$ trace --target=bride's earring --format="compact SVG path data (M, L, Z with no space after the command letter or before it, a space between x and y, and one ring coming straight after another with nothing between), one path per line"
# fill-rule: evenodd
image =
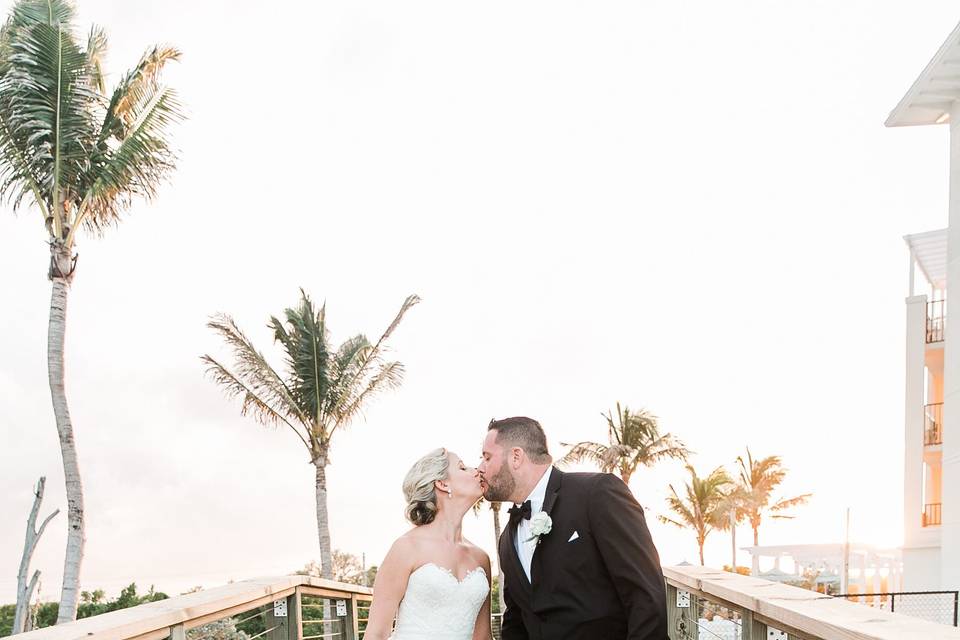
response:
M447 493L449 498L452 498L452 489L448 488Z

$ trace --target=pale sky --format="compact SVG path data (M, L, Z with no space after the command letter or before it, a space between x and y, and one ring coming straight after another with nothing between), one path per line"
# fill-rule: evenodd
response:
M947 127L886 130L881 123L960 18L955 2L944 0L620 2L336 2L288 4L214 1L81 0L81 30L96 21L110 33L112 82L153 42L171 42L184 50L183 62L168 74L192 115L177 133L181 167L154 205L141 204L102 240L84 236L68 313L68 389L86 494L88 539L82 587L115 593L130 581L174 593L260 575L288 573L318 557L312 468L293 434L265 429L240 413L205 376L198 356L221 347L204 323L212 312L231 312L256 343L276 357L265 321L297 301L299 286L326 303L337 342L359 331L377 336L409 292L423 297L396 333L393 350L409 371L403 389L380 397L351 431L337 435L328 475L333 546L377 562L405 527L400 481L414 459L442 445L475 462L489 418L528 414L543 422L555 455L563 442L606 437L602 413L618 402L650 409L697 453L692 462L703 472L733 461L749 444L756 455L781 454L790 471L784 492L816 494L794 521L765 523L761 544L841 541L844 508L852 507L855 540L898 545L902 535L903 325L908 259L901 236L946 225ZM0 513L0 602L12 602L33 483L48 476L44 514L65 504L60 456L46 379L47 249L40 215L0 213L0 399ZM679 463L638 472L632 481L665 564L697 560L694 535L658 524L668 486L686 478ZM32 564L43 572L42 597L58 597L67 519L61 512L42 541ZM493 552L491 518L466 516L465 535ZM729 563L729 536L717 533L708 541L707 564Z

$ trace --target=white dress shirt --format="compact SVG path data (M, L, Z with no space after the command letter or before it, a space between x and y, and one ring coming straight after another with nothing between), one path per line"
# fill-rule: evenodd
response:
M518 524L515 545L521 564L529 581L531 581L531 564L537 542L535 539L531 540L531 520L521 518ZM552 466L545 471L540 480L527 498L531 503L531 518L542 510L549 479L552 471Z

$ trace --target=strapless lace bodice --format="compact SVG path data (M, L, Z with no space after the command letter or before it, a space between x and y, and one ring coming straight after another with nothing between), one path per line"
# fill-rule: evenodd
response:
M489 592L488 580L482 566L472 570L460 581L449 570L432 563L426 563L411 573L404 596L400 604L392 640L471 640L479 611Z

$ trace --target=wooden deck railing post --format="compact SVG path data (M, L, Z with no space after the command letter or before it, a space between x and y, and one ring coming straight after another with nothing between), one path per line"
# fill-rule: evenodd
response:
M267 640L289 640L292 632L290 622L290 598L282 598L265 607L264 620L266 632L264 636Z
M748 610L743 610L741 616L741 620L742 640L767 640L767 625L760 621L755 619L752 611Z
M678 635L678 622L681 616L681 612L677 605L677 597L678 589L672 585L666 584L666 591L667 617L667 629L670 640L685 640L682 636Z
M178 624L170 627L170 640L186 640L186 636L185 629L183 624Z
M289 618L287 640L302 640L303 633L302 626L301 589L297 587L294 593L287 598L287 609Z
M343 638L346 640L358 640L357 626L354 594L350 594L349 598L344 597L337 599L337 611L343 630ZM344 606L342 610L340 606L341 602ZM341 611L346 615L340 616Z
M352 629L354 635L353 636L356 640L360 640L359 619L357 593L352 593L349 605L351 613Z

